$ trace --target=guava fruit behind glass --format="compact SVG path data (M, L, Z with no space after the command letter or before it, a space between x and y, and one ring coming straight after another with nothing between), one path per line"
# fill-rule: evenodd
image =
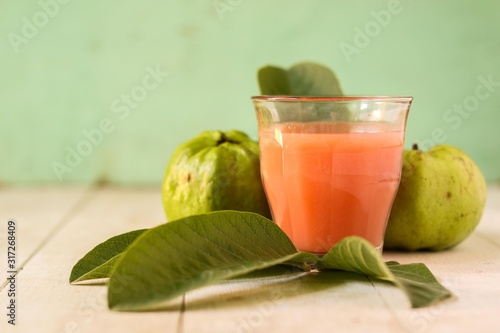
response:
M448 145L437 145L426 152L419 150L415 144L413 150L404 150L401 181L390 215L385 235L384 248L391 248L408 250L412 251L422 249L437 251L446 249L455 246L467 238L473 231L481 219L486 200L486 186L484 178L480 170L471 158L458 148Z
M241 131L232 130L227 132L217 131L206 131L179 146L173 154L167 166L162 186L162 199L165 212L169 221L192 215L221 210L231 210L255 212L271 219L271 215L261 180L258 142L254 141Z

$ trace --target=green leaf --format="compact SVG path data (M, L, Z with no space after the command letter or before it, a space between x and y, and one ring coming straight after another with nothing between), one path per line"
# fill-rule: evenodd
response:
M258 81L262 95L281 95L304 96L342 96L343 94L338 80L333 72L328 68L322 65L315 63L299 63L287 70L273 66L268 66L261 68L258 72Z
M452 296L451 292L439 283L435 277L425 265L421 263L413 263L415 264L398 265L389 265L388 268L395 277L395 283L407 294L413 308L418 308L427 306L444 299L448 298Z
M258 72L258 80L262 96L263 95L291 95L290 84L289 86L288 80L287 71L281 68L273 66L268 66L261 68Z
M415 308L427 306L435 302L446 298L451 297L451 293L443 286L440 284L424 264L417 264L401 265L395 262L384 263L382 257L379 252L375 250L369 242L361 238L352 236L345 238L334 246L316 265L319 270L335 269L359 273L375 278L388 281L402 289L410 300L411 305Z
M129 232L113 237L98 245L84 256L74 265L69 278L70 283L75 283L85 281L105 278L109 277L113 266L116 262L121 254L139 235L143 233L146 229L137 230Z
M410 300L412 307L417 308L451 297L451 293L440 284L424 264L412 264L402 265L396 262L384 263L381 256L368 241L358 237L347 237L334 246L322 259L311 253L297 251L290 240L275 223L257 214L231 211L222 211L185 218L148 230L139 230L116 236L97 246L80 260L73 268L70 278L72 283L109 277L108 300L110 308L120 310L145 310L159 308L164 303L192 289L254 272L258 275L271 274L275 270L263 270L278 265L294 266L308 272L313 266L319 270L339 270L366 275L370 277L388 281L402 289Z
M161 307L165 302L193 289L250 272L283 263L301 267L305 270L309 268L304 262L315 263L319 258L309 253L298 252L290 240L275 223L257 214L252 213L228 211L220 211L207 214L192 216L170 222L149 230L136 239L127 249L116 265L109 280L108 301L110 309L123 310L147 310Z
M330 251L318 262L317 266L319 270L334 269L364 274L381 279L390 280L393 278L391 273L385 264L379 252L374 249L373 245L366 240L362 238L354 236L350 236L343 239L330 249Z

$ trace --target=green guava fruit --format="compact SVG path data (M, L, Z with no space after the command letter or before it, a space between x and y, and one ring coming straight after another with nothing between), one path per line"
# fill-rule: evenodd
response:
M426 152L419 150L416 144L412 150L405 150L403 154L403 160L401 182L389 218L385 235L384 248L400 249L412 251L421 249L434 251L438 251L453 247L467 238L473 231L481 219L486 200L486 187L485 180L481 172L472 159L461 150L449 145L437 145Z
M167 219L170 221L192 215L221 210L233 210L254 212L271 219L270 211L261 180L259 150L258 142L254 141L241 131L232 130L227 132L217 131L206 131L179 146L173 154L167 166L162 186L162 200Z

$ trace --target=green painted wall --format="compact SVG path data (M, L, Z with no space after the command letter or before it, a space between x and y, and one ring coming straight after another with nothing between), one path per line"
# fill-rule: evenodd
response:
M500 1L436 1L333 1L247 0L139 1L24 0L26 1L0 1L0 182L14 184L57 183L83 183L103 180L121 184L160 184L167 161L176 146L203 130L239 128L256 137L256 124L249 96L259 93L254 74L260 66L268 64L287 66L306 60L317 61L334 69L341 81L345 92L351 95L411 95L415 97L407 130L407 146L416 141L425 147L441 142L459 146L475 159L489 181L500 180ZM71 166L65 161L71 149L83 151L87 156L70 158ZM57 178L53 165L68 167Z

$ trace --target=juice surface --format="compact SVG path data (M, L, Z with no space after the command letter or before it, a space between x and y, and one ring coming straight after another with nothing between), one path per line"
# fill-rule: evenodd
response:
M354 129L348 124L292 124L277 124L270 129L261 131L259 135L261 151L261 169L264 186L269 200L274 220L291 239L298 250L325 253L337 242L346 236L355 235L363 237L369 241L377 248L381 248L389 212L399 184L403 146L404 133L383 128L375 128L371 125Z

